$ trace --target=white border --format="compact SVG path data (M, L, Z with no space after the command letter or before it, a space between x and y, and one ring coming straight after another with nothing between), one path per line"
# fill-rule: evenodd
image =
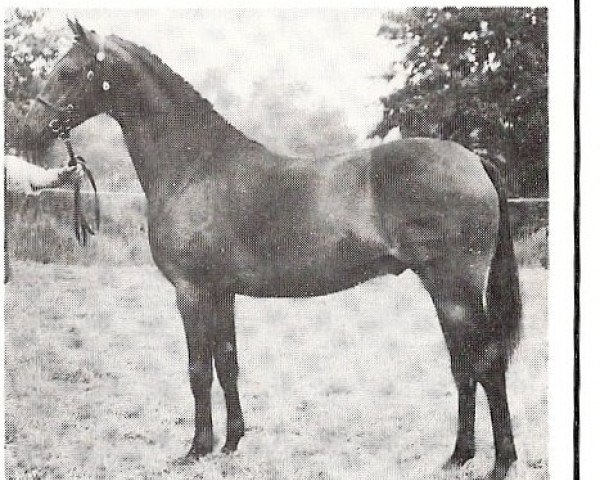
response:
M572 453L573 371L573 165L573 75L574 4L568 1L534 2L470 1L453 1L449 2L415 1L410 5L445 6L449 4L460 6L545 6L549 7L550 33L550 271L549 294L549 424L550 428L549 449L550 479L572 479L573 463ZM387 1L346 0L342 1L304 0L302 8L401 8L410 4L400 5ZM170 0L169 8L203 8L248 7L247 1L208 0L201 3L179 0ZM584 419L582 429L582 458L593 458L597 445L596 437L600 427L599 422L587 424ZM140 0L125 2L121 0L106 0L93 6L97 8L138 8L163 7L165 2ZM82 8L81 0L62 0L52 2L29 1L11 2L9 4L29 7ZM598 319L593 334L582 324L582 350L598 359ZM298 7L298 0L263 0L252 4L261 8L283 8ZM582 413L596 410L600 404L587 396L591 386L585 386L585 378L582 399ZM598 152L587 140L598 142L598 135L595 131L586 136L584 150ZM583 478L594 478L597 469L591 462L589 467L582 465ZM590 62L597 62L596 39L591 37ZM589 177L583 179L583 191L597 191L600 187L587 181ZM582 251L597 249L597 241L582 241ZM589 203L582 213L586 216L596 214ZM587 293L593 286L585 283L585 266L583 292ZM582 102L587 117L595 114ZM598 399L597 388L592 388L591 393ZM591 22L599 15L590 15ZM590 37L596 33L592 27Z
M549 7L550 59L549 65L550 77L549 95L550 113L550 239L549 322L549 339L550 343L548 375L549 421L550 430L549 447L549 470L551 479L573 479L573 335L573 313L574 309L573 292L573 262L574 244L573 240L574 158L574 123L573 106L574 84L573 68L574 62L574 16L573 5L555 3Z

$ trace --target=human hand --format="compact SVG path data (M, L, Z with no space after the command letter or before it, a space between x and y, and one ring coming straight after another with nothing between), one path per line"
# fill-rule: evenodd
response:
M59 168L57 172L58 184L77 183L81 181L84 176L84 172L82 166L78 164L73 166L67 166Z

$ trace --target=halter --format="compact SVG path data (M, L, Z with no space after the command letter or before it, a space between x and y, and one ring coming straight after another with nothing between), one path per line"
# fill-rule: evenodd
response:
M50 121L48 126L55 135L64 140L69 138L72 127L72 116L75 111L75 107L71 102L65 107L57 106L45 99L41 95L37 95L35 100L54 112L58 115ZM93 52L97 67L107 57L102 45L97 53ZM91 69L86 74L86 78L88 82L92 82L95 76L95 69ZM110 83L107 81L102 81L102 90L107 92L110 88ZM89 89L86 85L86 91ZM89 51L89 47L85 48Z
M68 166L73 166L80 165L83 170L93 189L95 202L95 223L96 231L98 231L100 226L100 207L96 184L92 174L86 164L85 159L81 156L75 155L70 137L70 133L73 123L73 114L75 111L75 107L71 102L65 107L57 106L45 99L41 95L37 95L35 100L56 113L56 117L50 120L48 126L54 134L64 142L68 152L69 156ZM74 184L74 225L75 235L79 243L84 246L87 244L87 239L88 235L94 235L95 232L90 225L81 209L81 182L79 181ZM97 62L102 62L106 56L102 49L94 55ZM94 70L89 70L86 75L87 81L92 81L95 75ZM103 81L102 86L103 91L107 91L111 87L107 81Z

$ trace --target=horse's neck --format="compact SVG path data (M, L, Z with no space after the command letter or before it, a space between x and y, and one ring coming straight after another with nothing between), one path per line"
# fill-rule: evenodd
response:
M140 88L140 91L133 92L124 100L127 104L112 112L113 117L120 123L128 149L142 186L149 201L160 201L175 194L183 184L189 184L190 180L200 180L215 171L220 170L229 162L238 156L241 149L250 148L263 148L246 137L229 124L219 115L213 111L209 103L199 97L196 101L183 101L182 99L156 96L157 89Z

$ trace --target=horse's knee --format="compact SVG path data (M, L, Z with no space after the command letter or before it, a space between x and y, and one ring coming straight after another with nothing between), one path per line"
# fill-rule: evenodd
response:
M472 369L468 368L460 369L452 368L452 372L455 384L458 390L466 391L470 391L475 389L476 385L476 380L473 375Z
M476 331L483 320L484 313L482 305L474 299L472 301L462 298L455 299L451 298L437 301L436 308L440 322L445 333L455 341L463 342L468 337L475 331Z
M476 377L500 371L504 372L507 367L507 352L499 334L494 329L494 325L490 323L482 303L473 295L470 300L461 302L445 301L438 308L441 323L450 349L455 351L453 362L453 370L464 377L470 374Z
M441 312L440 313L444 321L450 324L450 326L463 324L467 319L467 310L464 305L459 303L449 302L444 302L440 308Z
M215 354L222 362L226 362L231 358L235 358L236 353L234 344L228 340L226 341L221 341L217 342L217 345L215 349Z

